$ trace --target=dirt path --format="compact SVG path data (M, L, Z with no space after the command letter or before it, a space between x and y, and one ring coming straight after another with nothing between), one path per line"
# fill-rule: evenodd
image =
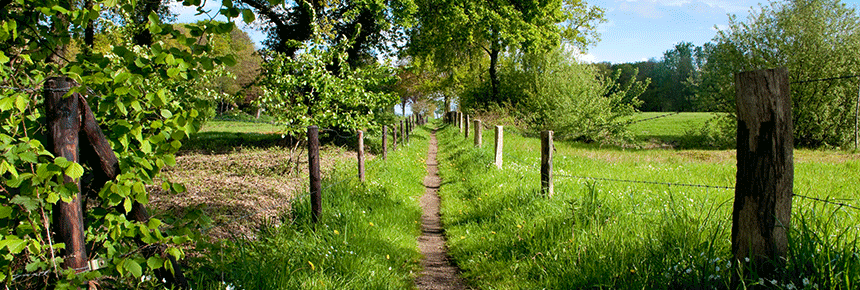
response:
M451 264L448 258L444 232L441 222L440 213L440 199L437 193L441 182L438 172L436 156L438 145L434 130L431 135L426 163L427 174L424 180L425 192L421 199L421 205L423 209L422 222L422 236L418 238L419 247L424 257L421 263L424 269L416 280L417 289L466 289L465 283L459 276L459 269Z

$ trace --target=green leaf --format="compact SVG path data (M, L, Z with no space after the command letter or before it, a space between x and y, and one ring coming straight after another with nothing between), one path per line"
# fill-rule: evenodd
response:
M0 111L6 111L12 109L14 105L15 99L11 97L5 97L1 98L0 99Z
M164 262L161 258L154 256L147 259L147 266L151 269L158 269L162 267Z
M26 196L17 195L11 199L9 203L15 204L22 205L26 210L31 211L35 210L39 208L41 203L40 201L34 198Z
M187 189L186 188L183 184L179 183L173 183L172 185L172 189L173 193L182 193L186 192Z
M83 167L79 164L75 163L72 163L64 172L66 175L74 179L78 179L79 178L83 175L84 171Z
M160 112L162 117L165 117L163 118L168 119L172 117L173 115L170 110L164 109L163 108Z
M248 9L242 9L242 11L243 21L248 24L250 24L255 20L255 16L252 10Z
M59 196L58 194L54 192L50 192L47 197L46 200L48 202L52 204L57 204L55 203L59 200Z
M130 212L132 208L132 202L130 198L124 198L123 205L124 208L126 212Z
M137 278L141 277L142 275L142 269L140 265L135 261L131 259L128 259L124 260L122 265L124 269L131 273Z
M19 95L20 96L17 96L15 100L15 104L19 112L23 112L26 110L28 103L28 102L24 97Z
M0 219L4 219L10 217L12 212L12 208L7 206L4 206L0 205Z

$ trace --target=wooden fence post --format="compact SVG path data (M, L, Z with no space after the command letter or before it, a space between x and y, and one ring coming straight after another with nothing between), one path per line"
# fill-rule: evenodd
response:
M319 129L317 125L308 126L308 143L309 171L310 193L312 212L312 221L314 224L318 222L321 211L321 179L319 153L320 145L318 137L319 135Z
M738 125L737 130L737 168L735 198L733 206L732 251L736 263L753 270L759 277L772 278L785 262L784 258L788 248L787 233L789 226L793 188L793 129L792 108L787 68L752 71L735 74ZM736 273L733 281L737 282L739 277Z
M479 120L474 120L474 143L475 147L481 148L482 146L482 122Z
M554 193L554 189L552 171L553 143L553 131L543 131L541 134L541 184L541 190L543 194L549 197L552 197Z
M464 118L464 138L468 139L469 135L470 123L470 117L469 115L465 115Z
M385 160L386 160L387 156L388 144L387 143L387 136L388 130L387 126L383 126L382 131L382 159Z
M502 169L503 159L503 126L495 126L495 160L495 164L498 169Z
M364 132L360 130L358 132L358 150L357 154L358 164L358 176L360 181L363 182L365 181L364 151Z
M393 129L392 127L392 144L393 150L397 150L397 127L395 122Z
M81 126L80 102L77 94L66 98L62 98L74 84L70 79L62 77L54 77L45 81L43 94L44 94L48 127L48 148L56 157L63 157L72 162L80 163L79 153L79 133ZM81 185L80 181L64 175L63 179L65 183L75 183L79 193L68 202L58 201L53 207L53 223L58 242L65 243L65 251L64 266L79 272L87 269L87 258L83 220Z
M458 112L457 115L458 115L457 120L458 124L459 132L462 133L464 128L463 119L464 121L464 115L462 112Z
M405 147L406 139L405 141L406 136L405 131L404 124L403 120L400 120L400 130L401 142Z
M860 144L860 135L858 135L858 131L860 131L860 84L858 84L858 96L857 101L855 105L855 130L854 134L855 144L855 151L859 150ZM860 78L858 78L858 82L860 82Z

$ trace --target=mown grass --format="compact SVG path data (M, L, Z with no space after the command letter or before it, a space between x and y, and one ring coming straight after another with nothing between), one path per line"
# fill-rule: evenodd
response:
M538 139L521 137L514 133L505 133L505 159L502 171L492 166L492 141L479 150L454 129L440 130L440 168L442 176L443 220L447 230L450 252L473 287L487 289L729 289L734 268L731 261L731 212L734 190L586 180L574 176L725 186L734 186L736 162L732 151L603 149L558 142L555 155L555 196L548 198L539 192L540 143ZM739 288L759 285L779 289L850 289L860 278L860 260L856 243L858 235L858 210L794 197L790 236L791 250L783 278L774 283L754 278L742 282ZM860 191L855 172L860 168L860 156L841 153L798 150L795 154L795 193L803 195L857 204L856 193ZM492 140L492 131L484 131L484 140Z
M397 151L389 152L387 161L377 158L367 161L366 183L358 182L354 160L343 161L331 174L323 179L322 214L318 223L312 225L309 197L304 196L298 199L278 223L266 226L253 238L238 237L234 240L211 244L204 250L206 254L194 263L193 277L199 289L413 289L413 279L419 268L418 262L420 258L416 240L420 233L421 210L417 201L424 191L423 182L428 135L425 130L415 130L408 145L399 144Z
M688 149L691 148L701 148L702 144L706 144L702 129L705 125L707 121L717 115L717 113L698 112L687 112L674 114L669 112L643 112L636 114L630 118L634 123L629 128L632 133L636 136L636 141L646 143L661 145L665 144L670 146ZM649 118L656 118L647 121L635 122L638 120L644 120Z

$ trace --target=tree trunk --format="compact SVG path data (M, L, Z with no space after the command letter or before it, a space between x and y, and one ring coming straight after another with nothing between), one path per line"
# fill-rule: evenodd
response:
M500 82L498 77L497 68L498 60L500 51L497 47L492 47L490 53L490 60L489 73L491 85L491 94L488 101L495 102L499 101L498 97L499 97L498 87Z

